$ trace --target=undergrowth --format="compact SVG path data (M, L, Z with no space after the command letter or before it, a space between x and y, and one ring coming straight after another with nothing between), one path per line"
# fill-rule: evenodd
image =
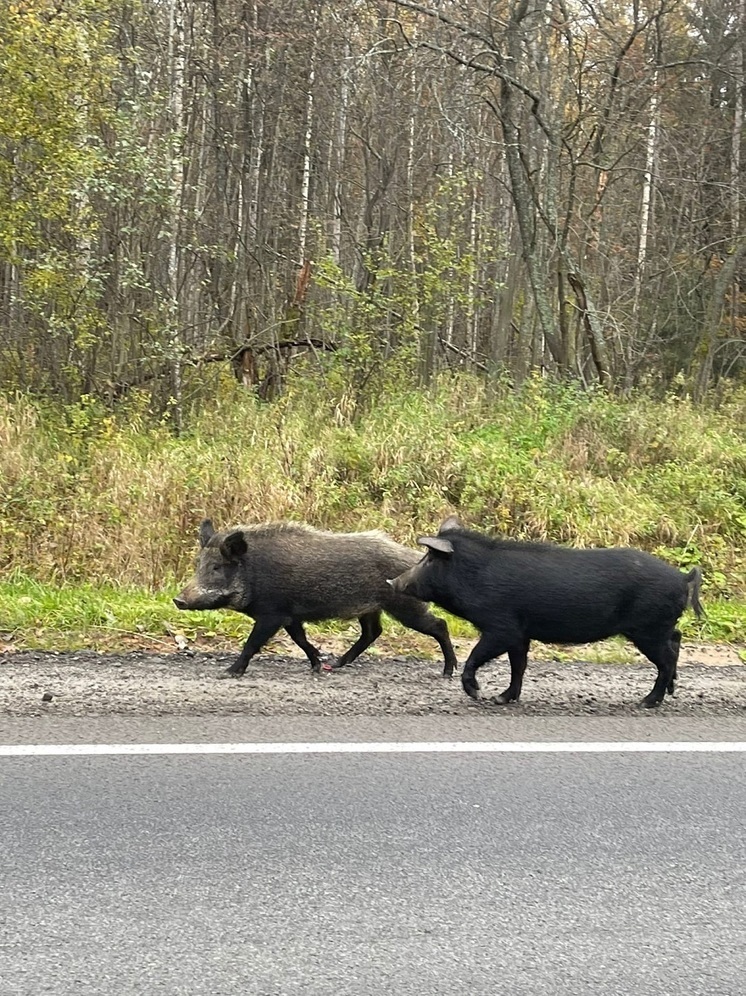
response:
M720 638L743 639L743 618L736 606L746 597L746 391L740 390L714 408L674 396L659 401L643 396L621 401L601 391L587 391L534 379L518 391L492 396L478 380L462 377L440 380L428 390L399 390L352 417L341 392L325 390L316 382L294 381L280 401L265 403L227 383L209 406L190 416L186 433L177 439L167 420L155 421L148 414L146 397L134 397L114 415L88 397L67 408L23 396L0 399L0 577L8 594L13 576L46 592L35 610L42 628L55 618L54 591L69 588L89 592L89 626L128 603L143 627L160 627L173 616L165 595L188 577L196 549L196 527L205 515L221 526L286 518L344 531L380 527L410 545L455 510L468 525L520 538L550 540L578 546L638 545L685 569L698 562L705 576L704 599ZM0 598L0 631L13 629L12 598Z

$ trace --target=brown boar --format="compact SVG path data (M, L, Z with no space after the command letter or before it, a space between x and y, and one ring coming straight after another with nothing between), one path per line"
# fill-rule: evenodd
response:
M349 664L371 645L382 632L381 614L383 610L409 628L434 637L444 654L444 676L451 677L456 660L445 621L431 613L422 601L394 591L387 581L412 567L422 556L416 551L400 545L382 532L339 533L322 531L300 524L269 523L216 532L210 520L204 520L199 529L200 553L195 577L173 601L179 609L200 610L228 607L252 617L256 622L238 658L221 676L241 677L249 661L282 627L307 656L314 671L321 671L320 651L308 641L303 624L334 618L360 620L361 637L336 661L335 669Z

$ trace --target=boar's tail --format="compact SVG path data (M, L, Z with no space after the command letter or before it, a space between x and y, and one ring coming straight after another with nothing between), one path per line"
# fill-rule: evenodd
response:
M690 599L691 606L697 617L703 616L703 610L699 596L702 574L701 567L695 566L686 576L686 580L689 587Z

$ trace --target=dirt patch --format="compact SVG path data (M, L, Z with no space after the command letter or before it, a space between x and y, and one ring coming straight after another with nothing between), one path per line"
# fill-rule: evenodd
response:
M236 656L232 653L206 653L187 650L175 654L140 651L112 655L88 651L54 653L30 651L0 653L0 715L19 716L50 714L69 716L128 715L223 715L235 713L269 716L313 715L317 716L463 714L479 711L519 711L527 715L621 714L641 711L638 702L652 687L655 671L649 663L582 663L582 652L577 648L580 661L530 660L520 704L507 707L490 704L489 699L507 685L508 665L502 660L484 667L479 674L485 701L475 704L463 694L458 677L451 681L441 678L441 663L409 657L365 656L344 671L312 675L303 657L266 653L254 659L240 680L217 680L220 673ZM746 670L735 647L691 646L682 649L677 696L667 698L662 708L668 713L739 712L746 710Z

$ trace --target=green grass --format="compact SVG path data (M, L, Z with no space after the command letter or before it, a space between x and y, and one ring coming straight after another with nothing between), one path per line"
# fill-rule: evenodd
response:
M0 583L0 642L5 641L20 649L71 650L85 648L115 650L134 646L170 650L177 649L176 636L183 636L190 643L204 649L238 648L239 643L248 635L252 621L228 609L210 612L181 612L174 607L171 600L176 587L158 593L134 586L49 584L40 582L16 572L9 580ZM706 604L707 618L698 621L690 611L681 620L685 640L746 643L746 604L717 600ZM414 651L436 658L440 652L431 640L404 628L394 620L386 619L384 632L376 647L391 653ZM320 639L353 639L357 632L356 622L330 621L309 628L309 632L320 635ZM629 659L629 651L622 648L622 640L597 645L591 654L594 660L619 661ZM440 612L447 619L452 636L457 640L472 640L476 633L467 622ZM572 650L556 648L548 654L557 660L574 659Z
M5 582L0 582L0 634L10 636L16 647L44 649L78 649L88 646L97 649L113 649L135 643L156 645L160 643L174 650L174 634L182 634L189 640L238 640L248 634L251 622L235 612L179 612L172 603L173 594L178 590L176 586L167 591L157 592L135 586L46 584L18 573Z
M247 636L252 624L251 620L231 610L188 612L178 611L171 601L178 586L159 592L133 586L46 584L16 572L6 581L0 582L0 640L11 641L16 648L70 650L88 647L95 649L115 649L130 645L176 647L174 636L181 635L203 647L233 645ZM383 644L421 640L424 648L430 641L388 619ZM314 632L342 637L356 632L357 622L331 620L311 627ZM448 617L454 637L471 638L475 632L467 622Z

